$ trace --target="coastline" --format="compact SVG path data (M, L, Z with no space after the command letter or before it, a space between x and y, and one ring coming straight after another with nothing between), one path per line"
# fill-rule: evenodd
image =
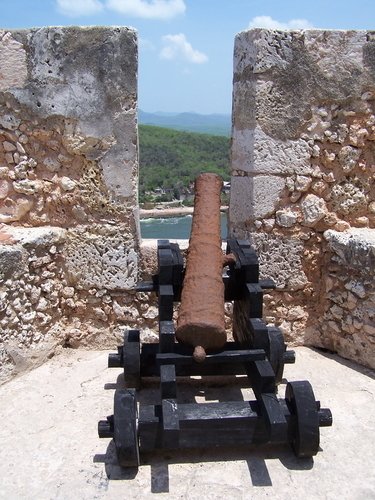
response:
M177 217L187 215L193 215L194 207L175 207L171 208L156 208L149 210L139 208L139 215L140 219L153 218L160 218ZM228 212L228 206L220 206L220 212Z

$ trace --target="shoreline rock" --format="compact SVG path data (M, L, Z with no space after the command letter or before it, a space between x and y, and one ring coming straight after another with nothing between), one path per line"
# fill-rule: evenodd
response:
M192 215L194 210L193 207L177 207L173 208L156 208L149 210L144 209L140 209L139 212L140 219L153 218L162 218L175 217L187 215ZM228 206L223 206L219 208L221 212L228 212Z

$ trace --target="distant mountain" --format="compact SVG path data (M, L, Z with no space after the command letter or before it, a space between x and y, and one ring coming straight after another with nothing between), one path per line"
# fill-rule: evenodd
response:
M214 114L206 115L188 112L180 113L168 113L162 112L150 113L139 110L138 115L139 123L143 125L150 125L184 131L224 136L230 137L231 127L231 116L224 114Z

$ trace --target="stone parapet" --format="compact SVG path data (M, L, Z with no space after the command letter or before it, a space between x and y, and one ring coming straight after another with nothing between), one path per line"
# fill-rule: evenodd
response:
M259 252L262 275L276 280L277 290L266 296L267 320L280 326L289 342L299 344L312 341L311 331L318 331L328 300L324 283L332 250L323 235L333 231L339 233L357 228L375 228L374 146L375 134L375 41L373 31L282 31L254 29L236 35L234 53L233 115L231 163L232 177L229 217L231 235L252 240ZM340 353L354 359L353 350L341 348ZM325 335L337 338L338 333L328 328ZM369 364L368 356L360 358L364 364Z
M0 321L2 328L0 346L5 372L18 364L14 361L30 357L23 349L28 346L36 359L44 341L49 345L105 345L113 330L116 305L123 316L137 317L139 312L125 305L127 293L138 280L139 231L138 206L137 67L137 33L127 27L50 27L25 30L0 31L0 288L1 300ZM110 294L118 293L121 297L115 300Z
M374 369L375 363L375 294L374 286L375 278L375 229L364 229L355 228L343 233L331 230L325 232L324 237L328 244L329 249L324 276L324 293L321 298L323 314L317 320L316 328L308 329L306 337L307 344L323 347L355 360Z

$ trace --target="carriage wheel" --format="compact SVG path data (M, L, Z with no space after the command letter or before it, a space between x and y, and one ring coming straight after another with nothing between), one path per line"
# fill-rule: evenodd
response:
M311 457L317 454L319 447L319 417L317 405L311 384L307 381L298 381L296 382L288 382L286 389L285 398L288 407L292 417L290 425L290 442L297 457Z
M123 467L138 467L140 463L138 438L137 419L137 414L136 391L133 389L126 389L124 390L116 390L114 398L114 412L113 437L115 444L119 464Z

